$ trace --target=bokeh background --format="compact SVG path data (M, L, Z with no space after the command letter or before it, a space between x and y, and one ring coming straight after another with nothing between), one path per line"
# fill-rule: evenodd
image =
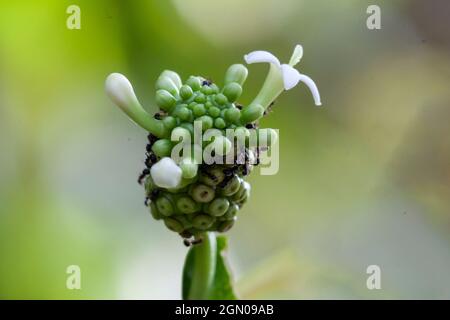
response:
M283 95L262 125L280 129L280 171L274 176L251 175L252 199L244 208L235 227L229 232L231 265L241 298L308 299L313 298L360 299L409 298L450 299L450 19L450 2L444 0L422 1L297 1L228 0L224 1L179 0L167 1L3 1L0 6L0 298L61 299L180 299L181 270L186 251L180 238L152 219L144 205L144 192L135 180L144 166L146 133L131 122L104 96L104 78L111 72L125 73L132 82L139 98L149 111L154 111L154 81L163 69L177 70L185 80L190 74L199 74L220 82L228 65L243 61L243 54L263 48L287 61L296 43L301 43L306 51L298 68L317 82L325 107L315 107L308 89L301 85ZM241 102L248 103L258 90L268 69L266 65L252 65ZM375 263L382 271L382 290L366 289L366 268ZM81 266L81 290L66 290L66 267L73 264ZM81 7L81 30L66 29L66 9L71 3ZM367 30L368 4L380 5L382 30Z

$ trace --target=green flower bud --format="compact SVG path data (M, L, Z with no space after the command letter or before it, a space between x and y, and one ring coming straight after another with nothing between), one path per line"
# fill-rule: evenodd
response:
M209 214L210 214L217 217L225 214L229 207L229 201L225 198L215 198L208 207L208 210Z
M246 107L245 106L241 112L241 122L245 124L255 121L263 116L265 110L264 109L261 105L256 104L254 105L250 105Z
M216 107L213 106L208 109L208 113L211 117L215 118L219 116L220 114L220 109Z
M207 101L205 104L205 108L208 110L210 108L214 106L212 102L211 101Z
M215 94L219 92L219 88L216 84L212 83L210 86L211 90L212 88L212 93Z
M223 188L221 193L225 196L230 196L236 193L240 188L241 183L241 179L236 175L231 178Z
M154 202L151 202L149 208L150 212L152 216L155 220L160 220L162 217L161 213L158 210Z
M166 90L162 89L161 89L156 92L156 93L155 99L157 106L163 110L168 111L170 111L176 103L176 99L171 93Z
M202 184L198 184L191 188L191 195L194 200L201 203L205 203L209 202L214 199L215 193L214 189L206 185Z
M177 122L175 118L171 116L167 116L162 120L164 125L169 131L173 129L177 124Z
M201 230L205 230L207 229L213 224L214 220L211 216L200 214L195 217L192 222L194 227Z
M198 103L205 103L207 101L206 96L202 93L198 93L195 98L194 101Z
M178 88L177 86L172 79L166 76L161 75L158 79L156 83L156 89L163 89L171 93L172 95L177 96L178 94Z
M180 222L175 219L171 218L166 218L165 217L164 222L167 228L175 232L179 233L183 231L183 226Z
M189 103L188 107L190 110L194 110L192 109L198 104L194 101L190 103Z
M217 228L217 231L222 233L225 232L226 232L232 228L235 222L235 220L229 220L221 222Z
M185 214L190 214L198 211L200 207L198 204L189 197L187 196L183 196L179 198L176 203L177 207L180 211L181 212Z
M239 119L240 119L241 113L239 109L237 108L232 107L225 110L224 117L228 122L234 123L238 123Z
M191 87L187 85L182 85L180 89L180 97L184 100L188 100L193 95L193 91Z
M179 126L186 129L190 132L191 136L192 137L194 133L194 127L192 123L188 122L182 122Z
M195 177L197 174L198 169L198 165L195 162L195 161L189 158L186 158L182 160L180 164L180 167L182 171L182 177L187 179L191 179Z
M234 64L230 66L226 72L225 77L225 84L229 84L230 83L235 82L241 85L242 86L246 79L248 74L248 70L247 69L244 65L240 64Z
M195 117L199 117L205 115L206 113L206 109L204 105L202 104L198 104L194 106L192 110Z
M202 83L202 82L199 77L191 76L186 82L186 84L190 86L194 91L197 91L201 89Z
M162 215L167 216L171 216L174 212L174 208L171 201L165 196L159 196L156 200L156 206L158 210Z
M179 118L180 120L185 121L189 120L190 117L192 113L187 107L188 106L184 104L180 104L182 105L177 106L173 112L173 115Z
M222 169L218 167L212 167L212 168L203 173L202 174L199 180L203 183L213 187L219 184L224 180L225 176Z
M239 84L235 82L231 82L224 87L223 92L223 93L227 98L229 102L233 102L237 100L242 93L242 88Z
M170 156L172 148L172 142L168 139L159 139L153 144L152 149L156 156L161 157L161 158L164 157Z
M215 102L219 105L224 105L228 103L228 99L227 98L224 94L220 93L215 96Z
M224 129L226 127L226 123L224 119L220 118L216 118L214 121L214 126L219 129Z
M201 89L201 92L206 95L209 95L213 93L213 89L209 86L207 85L203 85Z
M207 130L212 128L213 126L213 119L209 116L205 115L196 119L196 121L201 121L202 123L202 130L203 132Z

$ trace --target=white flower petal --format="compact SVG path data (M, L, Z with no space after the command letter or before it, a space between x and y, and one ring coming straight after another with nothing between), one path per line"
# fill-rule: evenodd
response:
M162 188L176 188L180 184L182 177L182 171L180 167L169 157L164 157L159 161L152 166L150 170L151 177L156 185Z
M294 50L289 62L289 65L293 67L294 66L299 63L303 55L303 48L302 46L298 44L294 49Z
M133 88L131 84L127 78L123 75L119 73L111 73L107 78L105 82L105 90L107 94L114 103L123 109L127 109L130 104L137 101Z
M272 54L270 52L264 51L254 51L244 56L244 60L245 60L247 64L258 63L271 63L277 65L275 66L280 66L280 62L277 57L276 57Z
M294 68L287 64L283 64L281 67L284 85L285 90L289 90L297 85L300 80L300 73Z
M306 84L311 92L313 96L316 106L320 106L322 105L321 102L320 94L316 85L314 81L309 77L303 74L300 74L300 81Z
M317 87L313 80L309 77L299 72L295 69L289 65L283 64L281 68L283 76L283 79L285 90L289 90L297 85L299 81L303 82L307 85L313 96L316 105L319 106L321 105L321 101L319 92Z

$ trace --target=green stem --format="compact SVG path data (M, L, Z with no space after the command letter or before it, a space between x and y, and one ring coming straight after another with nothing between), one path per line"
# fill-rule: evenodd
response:
M212 232L206 232L200 235L203 240L201 244L196 245L192 248L194 257L194 263L191 286L190 287L188 297L189 300L202 300L207 299L209 291L213 282L216 266L216 256L217 252L216 235Z

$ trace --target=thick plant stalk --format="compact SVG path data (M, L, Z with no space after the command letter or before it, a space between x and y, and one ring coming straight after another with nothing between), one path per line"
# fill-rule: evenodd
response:
M203 240L201 244L195 245L190 249L193 250L194 258L194 263L191 286L190 287L188 297L189 300L202 300L207 299L214 278L216 267L216 260L217 250L216 237L214 232L206 232L201 235Z

